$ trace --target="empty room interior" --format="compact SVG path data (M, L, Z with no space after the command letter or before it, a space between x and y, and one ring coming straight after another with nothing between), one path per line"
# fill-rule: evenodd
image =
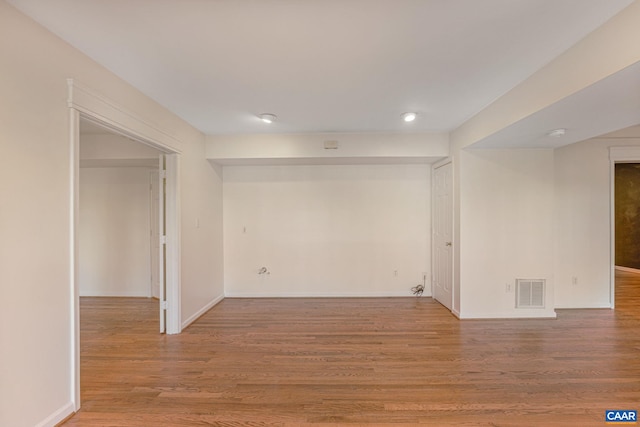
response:
M5 165L0 183L0 282L5 300L0 319L0 427L199 425L482 425L501 426L602 425L608 421L635 421L640 397L640 0L390 0L300 1L278 0L162 1L0 0L0 138Z

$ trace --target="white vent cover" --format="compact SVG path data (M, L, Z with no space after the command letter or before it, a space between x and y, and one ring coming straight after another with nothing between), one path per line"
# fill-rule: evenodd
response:
M328 150L331 149L338 149L338 141L336 140L326 140L328 141L324 141L324 149Z
M545 279L516 279L516 308L544 308L545 302Z

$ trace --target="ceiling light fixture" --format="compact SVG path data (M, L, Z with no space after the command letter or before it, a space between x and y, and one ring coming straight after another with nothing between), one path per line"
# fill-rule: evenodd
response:
M277 116L273 114L269 113L263 113L259 115L259 118L264 122L269 124L275 122L277 118Z
M547 136L552 137L560 137L565 135L566 133L566 129L564 128L559 128L548 132L547 135Z
M402 119L406 122L411 122L415 120L417 116L417 113L413 112L406 112L401 115Z

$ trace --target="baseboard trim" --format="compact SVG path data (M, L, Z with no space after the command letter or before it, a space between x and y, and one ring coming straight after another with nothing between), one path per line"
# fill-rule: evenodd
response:
M600 305L578 306L556 306L555 309L558 310L591 310L610 309L612 308L610 304L602 304L604 305Z
M80 293L79 297L111 297L115 298L119 297L128 298L151 298L150 293L142 294L135 292L129 292L131 293L126 292L98 292Z
M222 301L225 297L225 295L220 295L206 305L183 322L182 327L183 330L216 305Z
M225 293L225 298L375 298L398 297L416 297L408 292L397 293L389 292L364 294L360 293L290 293L286 292L280 293L252 293L232 292ZM424 295L421 297L430 297L430 295Z
M489 320L492 319L500 320L515 319L554 319L558 317L555 311L544 310L539 312L529 311L522 313L469 313L458 316L460 320L485 319Z
M74 406L73 402L69 402L60 408L48 417L36 425L36 427L54 427L69 417L74 414Z

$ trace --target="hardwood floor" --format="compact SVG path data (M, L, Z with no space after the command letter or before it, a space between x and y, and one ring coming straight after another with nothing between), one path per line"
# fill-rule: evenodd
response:
M81 305L82 409L64 425L73 426L147 426L264 425L273 426L408 425L505 426L604 425L605 409L640 409L640 280L627 273L619 273L616 310L559 310L556 320L458 320L430 298L352 299L226 299L176 337L157 334L157 304L151 300L119 298L82 298Z

